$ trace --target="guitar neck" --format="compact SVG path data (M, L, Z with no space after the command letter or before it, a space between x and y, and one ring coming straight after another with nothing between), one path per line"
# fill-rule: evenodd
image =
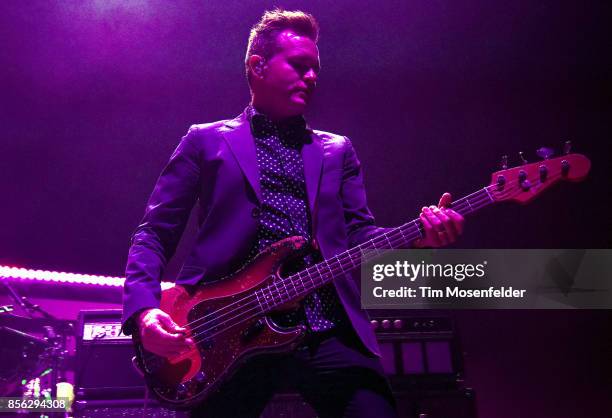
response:
M276 280L266 287L257 291L261 293L262 300L274 300L267 306L270 310L305 296L335 279L360 267L363 263L373 260L382 254L385 250L405 248L410 247L414 240L423 237L424 229L421 220L417 218L398 227L389 230L361 244L307 268L282 280ZM464 216L496 202L486 187L451 203L450 207L457 212Z

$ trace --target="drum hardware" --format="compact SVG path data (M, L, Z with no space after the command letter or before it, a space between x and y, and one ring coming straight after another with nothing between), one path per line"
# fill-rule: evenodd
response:
M0 356L0 396L22 396L31 382L38 382L39 388L38 393L45 391L53 398L57 397L57 384L64 382L69 358L67 348L67 337L74 334L74 327L71 321L60 320L46 311L40 306L19 295L7 281L1 280L0 282L15 302L29 317L12 314L15 310L13 305L4 305L0 311L0 341L4 342L0 349L2 356ZM40 387L43 381L49 383L44 387ZM44 336L40 337L28 333L31 332Z

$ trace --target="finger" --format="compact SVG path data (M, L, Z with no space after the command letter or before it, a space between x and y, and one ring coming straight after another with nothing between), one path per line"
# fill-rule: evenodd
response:
M156 342L160 342L174 348L178 348L185 344L185 339L184 335L175 333L168 332L165 328L160 325L157 325L152 328L151 333L152 334L151 339L155 339Z
M450 217L445 214L445 209L434 208L433 212L435 216L437 216L443 227L443 231L445 231L444 237L445 237L448 243L455 242L457 235L457 231L454 225L454 223Z
M420 220L423 225L424 229L424 234L423 243L426 247L428 245L434 247L439 246L440 242L437 231L435 231L426 214L425 213L428 208L423 208L423 212L420 215Z
M140 328L140 334L143 342L155 342L159 340L165 340L168 338L177 340L184 339L185 335L182 333L178 333L172 330L167 329L163 322L163 319L156 317L157 318L152 318L146 322L146 325Z
M420 215L421 222L423 225L424 233L425 237L429 236L433 230L433 226L429 220L427 214L429 210L428 208L424 207L423 207Z
M186 336L183 334L170 332L160 324L155 324L150 330L149 338L152 342L166 345L173 349L178 349L185 345Z
M177 325L172 319L171 317L166 314L167 315L159 315L158 320L159 318L159 322L166 330L176 334L184 334L186 331L186 329Z
M418 230L419 234L419 238L414 240L414 246L417 248L423 248L427 246L426 239L427 231L431 229L431 226L422 212L419 215L420 221L421 219L422 230L420 229ZM426 208L423 206L422 211Z
M457 235L461 235L463 233L464 227L465 219L463 216L452 209L445 209L445 214L451 218L456 231L457 231Z
M431 206L431 213L435 219L430 218L430 222L434 225L434 229L438 231L437 236L440 246L445 246L455 241L457 237L457 232L452 221L450 217L445 214L445 209L441 209Z
M441 196L441 197L439 201L438 207L441 207L440 208L449 206L452 202L452 197L450 193L446 192Z
M178 345L162 345L160 346L160 350L164 350L169 355L176 356L187 353L192 350L196 348L194 345L190 345L183 342L182 344Z
M440 232L444 230L444 226L439 218L437 214L441 213L440 212L439 209L435 206L432 205L425 211L424 212L428 219L434 230Z

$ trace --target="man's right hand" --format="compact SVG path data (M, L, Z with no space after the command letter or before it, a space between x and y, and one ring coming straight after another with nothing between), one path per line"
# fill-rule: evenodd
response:
M188 329L178 326L167 313L159 309L146 309L138 315L137 322L138 331L143 345L145 349L153 353L167 358L174 357L195 347L193 340L188 335Z

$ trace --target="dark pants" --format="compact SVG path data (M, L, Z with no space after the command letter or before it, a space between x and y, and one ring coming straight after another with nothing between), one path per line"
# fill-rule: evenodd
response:
M192 417L212 418L223 417L241 418L246 417L254 418L260 415L275 392L286 390L297 390L314 409L320 418L335 417L363 418L368 417L392 418L397 416L394 401L379 360L368 353L351 330L343 333L335 332L310 336L294 353L287 355L269 355L257 357L245 364L229 382L225 384L220 393L192 411Z

